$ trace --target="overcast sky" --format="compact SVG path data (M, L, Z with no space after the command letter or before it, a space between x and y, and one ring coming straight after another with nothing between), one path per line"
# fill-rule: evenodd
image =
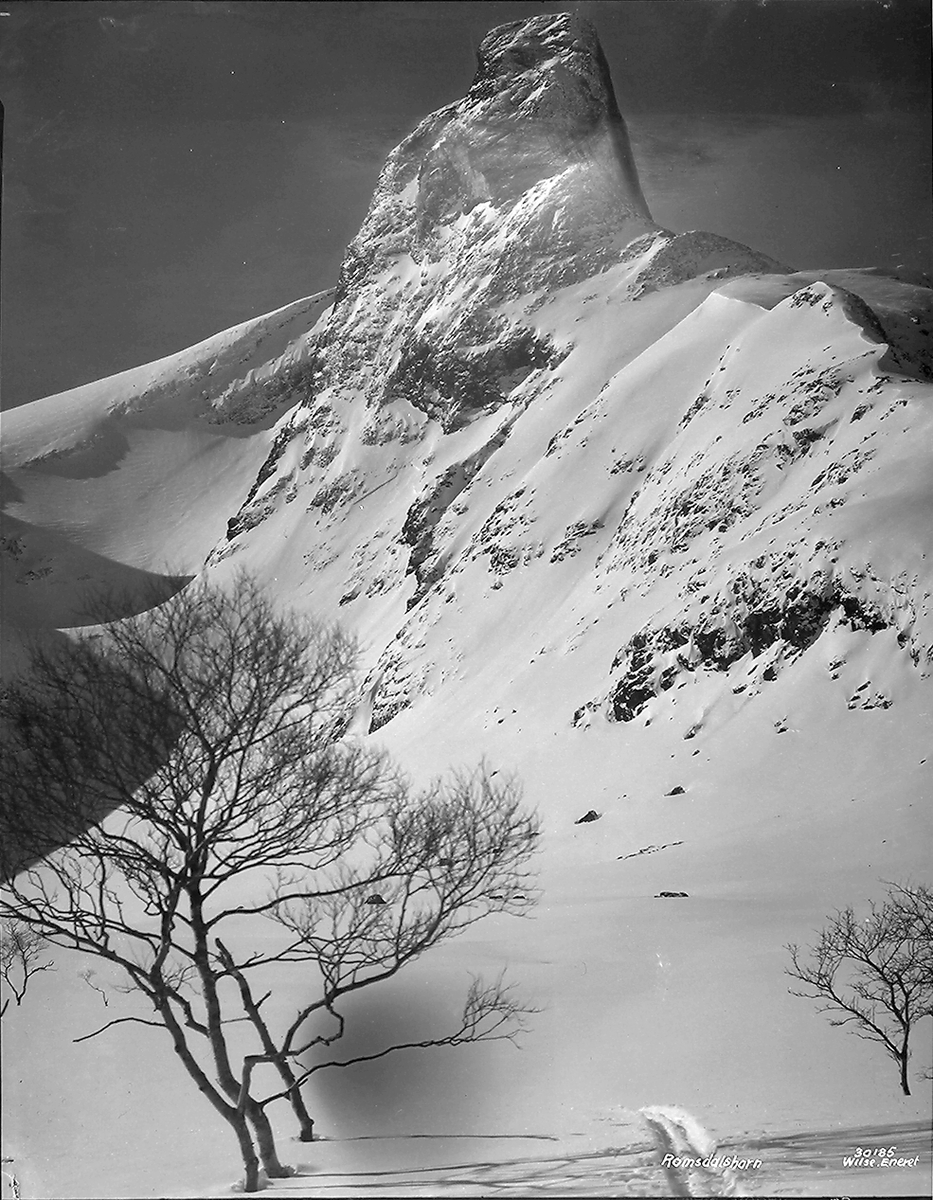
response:
M930 7L927 0L592 0L576 4L518 2L316 3L159 1L65 3L13 0L0 10L0 92L5 106L2 231L3 401L6 408L181 349L232 324L333 284L343 249L360 225L383 157L426 113L461 96L470 85L477 42L495 24L550 11L582 10L596 22L631 135L645 194L654 218L671 229L709 228L799 267L874 265L933 271L930 140Z

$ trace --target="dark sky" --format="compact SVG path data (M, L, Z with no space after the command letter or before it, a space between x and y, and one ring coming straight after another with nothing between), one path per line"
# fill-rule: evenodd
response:
M676 230L702 228L728 235L798 267L873 265L933 271L930 142L930 7L926 0L589 0L583 3L477 2L280 3L182 0L88 3L1 2L0 87L5 108L2 229L3 401L6 408L155 358L334 282L344 246L358 229L384 155L428 112L461 96L470 84L476 44L492 25L548 11L582 10L595 20L630 129L646 197L656 221Z

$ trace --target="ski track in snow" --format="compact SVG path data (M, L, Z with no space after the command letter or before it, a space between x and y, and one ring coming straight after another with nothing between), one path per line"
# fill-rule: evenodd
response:
M293 1179L271 1183L268 1194L302 1198L313 1196L351 1197L410 1196L671 1196L672 1184L661 1167L661 1156L649 1140L592 1150L574 1150L572 1140L548 1135L533 1137L433 1136L415 1135L410 1139L363 1139L374 1142L365 1155L372 1167L346 1171L334 1170L328 1161L332 1150L339 1155L346 1145L326 1142L319 1143L320 1161L299 1164ZM672 1194L768 1196L867 1195L926 1195L932 1166L929 1127L916 1123L900 1126L874 1126L723 1141L706 1151L710 1156L741 1165L731 1170L736 1190L686 1190ZM899 1157L917 1160L915 1166L886 1168L846 1167L844 1161L857 1146L866 1144L896 1146ZM430 1141L429 1151L406 1166L380 1166L380 1160L394 1162L405 1158L407 1140ZM565 1142L563 1151L536 1152L535 1142ZM517 1145L498 1149L495 1143L511 1141ZM482 1154L478 1157L470 1143L481 1143Z

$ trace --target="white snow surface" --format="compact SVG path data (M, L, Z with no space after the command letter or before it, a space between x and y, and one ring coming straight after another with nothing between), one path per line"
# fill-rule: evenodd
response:
M507 1045L414 1054L324 1080L311 1099L325 1142L295 1149L310 1175L274 1185L286 1195L361 1195L387 1177L400 1195L497 1185L604 1194L654 1186L640 1106L679 1104L730 1145L777 1132L825 1131L833 1150L793 1176L793 1191L818 1194L858 1129L929 1123L928 1096L900 1097L890 1062L787 994L785 942L808 942L833 907L880 896L883 880L923 878L930 849L931 386L883 368L887 348L853 318L846 294L825 283L808 284L771 307L722 295L713 279L688 281L632 301L619 292L627 265L558 292L531 315L535 328L571 350L556 367L529 374L500 406L449 434L404 402L372 412L359 391L317 422L326 394L279 419L297 431L256 496L273 495L257 524L215 548L209 572L220 580L241 563L260 573L283 602L342 619L359 634L375 712L396 715L374 733L418 780L481 757L518 774L545 824L539 903L532 919L490 918L357 1007L356 1046L386 1033L443 1024L455 1011L469 973L506 967L540 1011L520 1052ZM77 977L83 964L64 955L5 1033L9 1146L26 1196L219 1195L229 1184L234 1146L154 1031L118 1028L92 1043L70 1044L101 1017L100 998ZM629 722L607 719L614 658L638 630L737 616L739 575L755 581L773 599L795 582L832 577L884 617L883 629L855 628L837 611L803 651L779 641L718 671L698 661ZM416 585L400 530L413 503L443 472L486 445L510 421L511 431L437 517L434 542L444 570L409 612ZM114 497L62 533L77 545L128 547L150 516L148 492L121 462ZM86 435L61 397L22 411L23 450L9 437L17 480L29 477L24 455ZM174 474L182 543L225 528L231 492L204 489L194 468ZM756 1183L768 1195L782 1190L784 1147ZM83 392L109 413L124 395L108 380ZM327 465L299 465L311 442L337 449ZM930 1059L929 1029L918 1038L915 1067ZM330 486L338 499L328 510L311 502ZM283 1012L301 981L282 980ZM112 992L107 1019L131 1003ZM377 420L390 439L360 436ZM661 890L687 891L686 900L655 899ZM276 426L253 435L269 446ZM592 807L600 821L574 825ZM895 1194L905 1178L884 1176Z
M242 502L248 483L268 452L271 425L286 405L250 412L250 397L262 397L263 383L306 360L313 344L313 325L331 303L333 292L322 292L230 329L179 353L4 413L2 422L4 611L6 622L31 627L81 623L87 596L105 587L130 591L165 573L194 574L225 528L227 516Z
M900 1096L894 1067L877 1048L830 1026L810 1002L788 995L786 942L810 944L829 913L882 897L886 881L924 881L930 859L933 542L933 386L924 381L929 294L860 272L792 274L722 237L666 234L639 216L580 235L569 276L546 256L548 236L575 203L572 171L533 185L506 209L484 202L434 228L430 248L399 243L401 224L380 226L380 192L368 219L378 254L359 244L339 290L307 298L157 363L15 410L4 417L6 623L50 630L93 620L88 594L205 572L219 583L246 566L286 605L343 622L361 642L361 689L355 728L388 749L417 782L481 759L518 775L543 822L538 905L529 919L490 917L348 1008L347 1053L444 1030L459 1012L471 972L493 977L504 967L537 1012L522 1043L406 1053L319 1079L308 1098L322 1141L291 1146L288 1110L271 1113L297 1175L270 1190L290 1197L392 1195L665 1195L642 1109L681 1108L723 1149L763 1164L736 1172L749 1194L930 1194L930 1098L919 1077L933 1060L931 1021L917 1030L911 1098ZM238 1164L234 1140L177 1064L161 1031L123 1025L88 1043L72 1040L135 1007L99 969L109 1006L79 975L89 965L64 952L5 1021L5 1151L23 1197L228 1195ZM920 1146L919 1167L868 1174L842 1168L857 1145ZM284 1019L304 995L302 979L282 973L269 1012ZM416 210L415 183L384 211Z

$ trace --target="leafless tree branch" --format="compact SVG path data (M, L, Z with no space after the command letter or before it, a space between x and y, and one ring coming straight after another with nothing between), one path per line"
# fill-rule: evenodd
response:
M831 1013L830 1024L849 1027L858 1038L879 1043L898 1065L902 1093L910 1095L908 1068L911 1035L918 1022L933 1014L933 891L926 886L888 884L887 899L881 904L870 903L868 916L859 922L851 906L835 912L809 952L809 960L805 960L796 944L786 946L792 963L785 973L807 986L807 992L790 989L792 995L819 1001L818 1012Z
M18 1007L22 1004L31 978L41 972L55 969L52 961L42 961L46 950L46 943L40 930L22 921L13 918L4 920L0 941L0 978L9 990ZM0 1016L5 1015L11 1002L8 996L0 1007Z

